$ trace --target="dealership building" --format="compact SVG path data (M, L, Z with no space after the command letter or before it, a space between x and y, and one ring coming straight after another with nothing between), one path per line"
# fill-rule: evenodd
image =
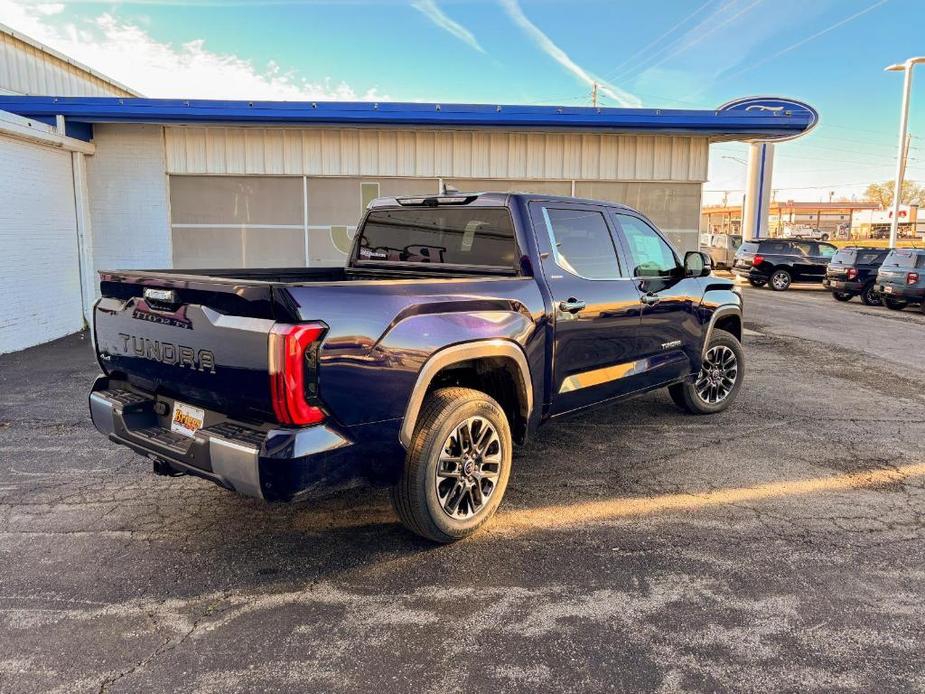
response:
M342 264L366 204L376 196L436 194L446 185L464 191L502 190L576 196L623 202L647 214L682 249L697 248L702 186L707 177L709 145L716 141L781 139L799 135L814 124L816 114L797 105L755 107L743 101L712 110L621 109L577 107L411 103L258 102L149 99L13 31L0 27L0 303L0 353L23 349L82 329L96 296L95 275L99 269L220 267L317 266Z

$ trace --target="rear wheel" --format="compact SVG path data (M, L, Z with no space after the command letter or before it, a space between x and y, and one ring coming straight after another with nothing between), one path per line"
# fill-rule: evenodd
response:
M835 300L841 302L847 302L852 298L853 294L849 293L850 292L833 291L832 295Z
M749 279L748 281L751 285L752 286L758 288L763 287L767 282L766 280L754 279Z
M906 301L887 297L883 297L883 302L886 307L891 310L896 311L900 311L904 309L908 304Z
M512 436L507 418L498 403L486 394L472 389L453 387L434 391L424 403L415 433L408 451L402 477L392 492L393 505L402 523L413 532L436 542L445 543L456 541L473 533L493 515L503 497L509 477L512 457Z
M788 289L791 284L792 280L790 273L786 270L782 269L777 269L772 274L769 280L769 287L775 291L784 291Z
M675 404L693 414L711 414L723 411L735 400L744 378L744 354L740 342L730 333L717 329L713 333L704 355L701 369L696 378L669 387L669 393Z
M882 303L880 294L876 290L874 284L868 284L861 293L861 299L864 304L868 306L877 306Z

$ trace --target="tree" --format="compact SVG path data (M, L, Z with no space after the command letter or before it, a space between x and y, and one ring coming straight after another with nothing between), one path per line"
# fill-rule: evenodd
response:
M892 206L895 182L891 180L881 183L873 183L868 186L865 191L865 197L870 200L877 202L883 210ZM902 188L901 203L913 205L921 205L925 206L925 189L912 181L904 180Z

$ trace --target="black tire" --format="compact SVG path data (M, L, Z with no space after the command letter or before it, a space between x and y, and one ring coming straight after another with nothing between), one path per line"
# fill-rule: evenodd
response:
M474 532L492 517L503 497L510 474L512 455L512 436L507 418L499 404L485 393L468 388L452 387L434 391L423 404L401 478L392 491L393 505L402 523L411 531L434 542L447 543L463 539ZM443 504L452 502L458 484L471 484L473 477L488 469L472 461L473 473L463 473L470 465L462 462L453 463L460 476L438 478L438 468L445 445L455 440L451 438L468 419L471 423L473 418L486 422L493 428L497 438L497 448L494 442L487 444L492 453L484 458L498 457L497 472L495 479L482 478L458 494L464 500L457 502L457 511L468 509L473 514L466 518L453 517ZM479 485L478 496L485 501L479 508L475 508L475 484ZM458 458L466 459L465 452L459 451ZM481 495L488 489L487 499ZM441 501L441 491L447 500ZM475 433L488 430L480 428Z
M889 309L895 311L900 311L904 309L908 305L907 301L895 299L884 296L882 299L885 306Z
M835 300L841 302L845 302L849 301L854 295L849 292L833 291L832 295Z
M709 374L705 374L709 366L706 360L699 374L695 378L668 387L669 393L676 405L690 413L700 415L718 413L728 408L735 400L744 380L745 372L745 362L744 353L740 342L730 333L717 328L713 332L704 354L709 354L713 348L724 348L730 350L734 356L736 371L733 382L727 394L717 402L710 402L702 396L697 387L703 378L709 378Z
M877 292L873 283L871 283L864 288L860 295L863 304L869 306L878 306L882 304L881 295Z
M748 279L749 284L754 287L757 288L763 287L767 284L767 280L752 279Z
M791 274L786 269L778 268L773 271L769 279L768 284L769 288L775 291L783 291L788 290L792 282Z

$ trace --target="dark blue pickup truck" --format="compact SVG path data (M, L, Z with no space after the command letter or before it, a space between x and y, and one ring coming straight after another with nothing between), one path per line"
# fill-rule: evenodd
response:
M511 472L512 444L522 443L542 423L580 409L667 386L675 403L693 413L718 413L734 400L743 380L742 299L732 282L710 275L709 259L694 251L681 260L662 234L639 212L613 203L522 194L451 194L433 197L383 198L371 203L358 229L346 268L101 271L101 295L94 312L95 348L103 373L93 385L89 406L94 425L112 440L154 460L155 473L199 475L240 493L272 501L304 499L317 489L364 483L392 485L395 510L408 529L441 543L463 538L489 519L501 501Z

